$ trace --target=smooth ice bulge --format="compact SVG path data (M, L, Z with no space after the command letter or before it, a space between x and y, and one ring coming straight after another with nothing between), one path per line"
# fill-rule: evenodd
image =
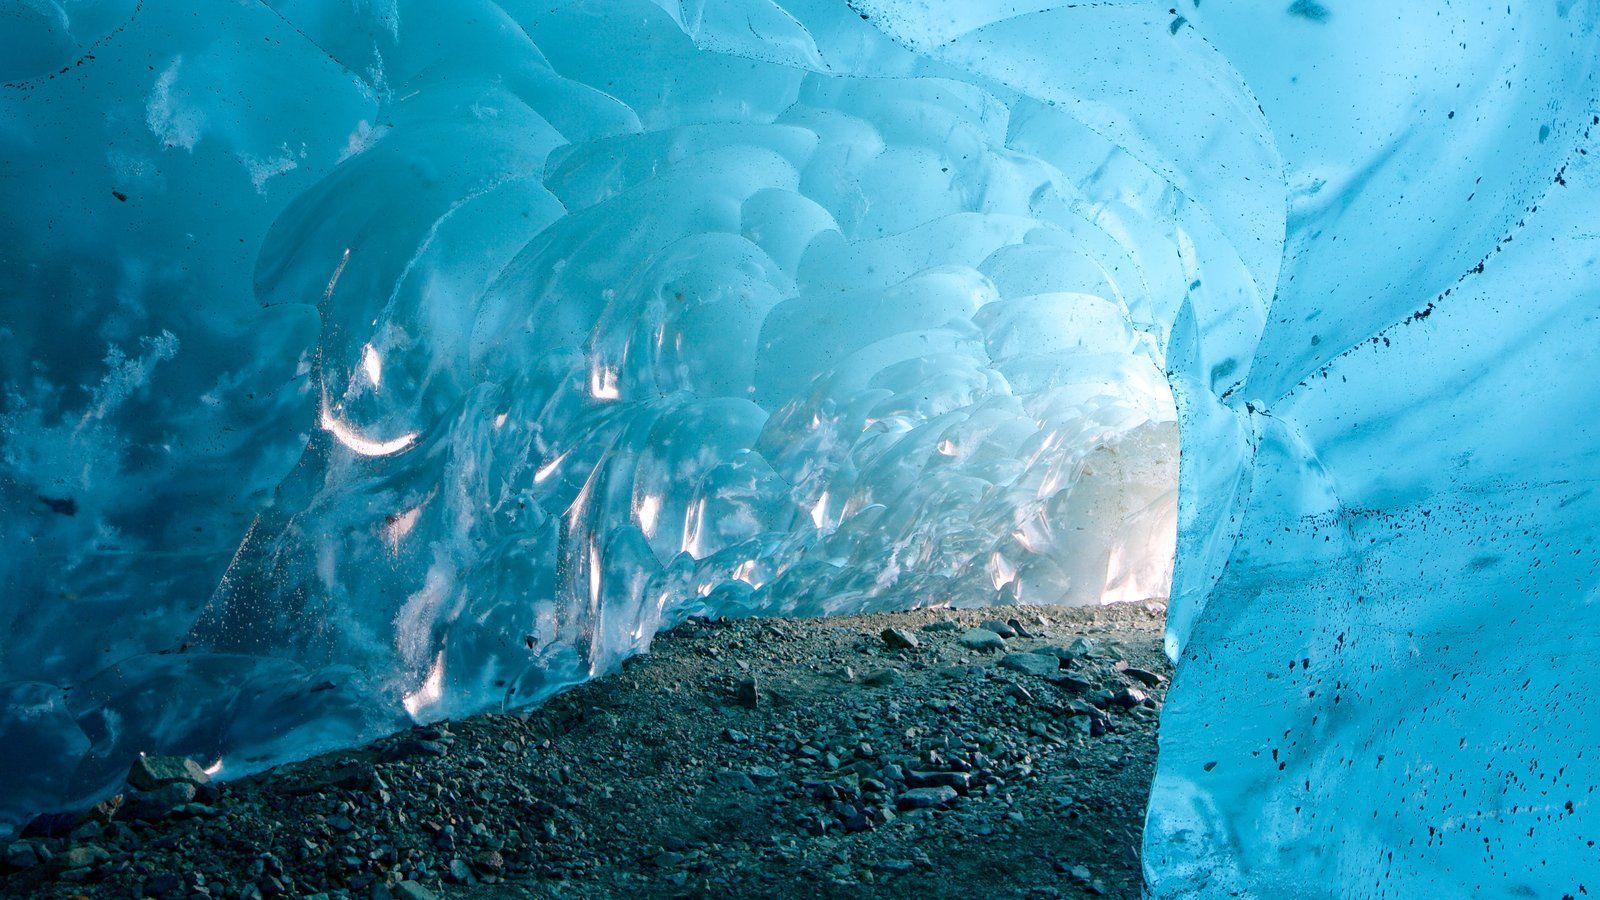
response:
M137 751L183 752L236 774L427 719L528 702L602 671L688 614L811 614L926 604L1092 603L1173 593L1168 647L1179 659L1147 834L1146 874L1153 894L1384 895L1581 892L1595 870L1581 670L1595 662L1592 472L1593 242L1595 4L1125 3L767 0L563 2L281 0L253 4L0 0L0 426L7 650L0 658L0 737L26 765L0 764L0 814L9 819L102 792Z
M6 231L15 241L7 410L7 525L26 549L5 560L14 602L4 727L12 741L56 762L44 773L8 767L10 816L93 796L139 751L182 752L236 774L423 720L533 701L646 647L656 631L691 614L811 614L938 604L1089 603L1167 595L1176 523L1176 414L1162 370L1166 326L1209 247L1186 232L1203 214L1156 171L1064 110L893 41L847 8L683 10L641 2L546 5L408 2L389 7L294 3L210 11L201 23L184 3L30 20L64 48L7 88Z

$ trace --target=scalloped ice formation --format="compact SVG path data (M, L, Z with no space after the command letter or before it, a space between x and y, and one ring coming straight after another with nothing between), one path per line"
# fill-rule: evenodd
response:
M1594 258L1584 220L1600 191L1589 155L1597 24L1593 2L1391 10L1392 3L1075 4L1045 0L607 0L305 0L197 5L181 0L0 0L1 507L7 650L0 658L0 818L85 801L111 788L137 751L182 752L236 775L431 719L530 702L608 669L687 615L821 614L939 604L1094 603L1172 594L1168 649L1182 661L1168 704L1145 857L1151 892L1364 895L1570 889L1597 867L1585 783L1600 781L1583 741L1573 660L1594 664L1594 431L1577 411L1592 394Z

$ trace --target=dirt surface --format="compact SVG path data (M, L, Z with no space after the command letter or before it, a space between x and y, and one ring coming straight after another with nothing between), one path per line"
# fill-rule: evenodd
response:
M1168 671L1160 649L1161 607L1122 605L1086 611L1023 607L797 620L691 622L660 638L650 654L525 714L488 716L419 728L374 744L217 786L180 761L152 763L120 805L41 820L0 858L0 894L45 897L500 897L505 896L1138 897L1140 832L1155 756L1155 722Z

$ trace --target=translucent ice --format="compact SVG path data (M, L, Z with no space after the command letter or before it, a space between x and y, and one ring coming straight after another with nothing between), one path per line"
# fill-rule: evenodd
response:
M179 2L21 13L6 76L3 192L6 293L5 505L8 648L0 729L43 767L6 766L0 804L11 817L107 789L137 751L183 752L237 774L427 719L528 702L607 669L685 615L809 614L930 604L1089 603L1167 594L1176 525L1176 414L1162 370L1164 330L1198 261L1181 222L1198 212L1159 174L1064 111L897 43L842 5L795 11L742 2L691 10L645 3L416 3L278 2L207 10Z
M528 702L606 669L684 616L831 612L928 604L1105 601L1173 594L1168 647L1182 662L1167 708L1145 855L1153 894L1571 893L1595 870L1583 673L1596 662L1593 547L1593 245L1595 3L1073 3L1056 0L609 0L289 0L228 5L168 0L0 0L0 529L7 646L0 658L0 739L17 751L0 768L0 817L81 801L109 788L136 751L184 752L236 774L427 719Z

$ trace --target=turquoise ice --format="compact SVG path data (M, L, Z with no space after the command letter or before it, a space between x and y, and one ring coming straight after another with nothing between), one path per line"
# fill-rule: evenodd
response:
M0 821L98 797L138 751L183 752L233 776L440 717L525 704L609 669L687 615L813 614L938 604L1093 603L1171 594L1168 649L1178 660L1145 842L1152 895L1576 895L1598 877L1587 677L1597 661L1594 473L1600 176L1593 161L1600 9L1585 0L1511 3L932 0L274 0L0 0L0 614L9 634L0 665Z

